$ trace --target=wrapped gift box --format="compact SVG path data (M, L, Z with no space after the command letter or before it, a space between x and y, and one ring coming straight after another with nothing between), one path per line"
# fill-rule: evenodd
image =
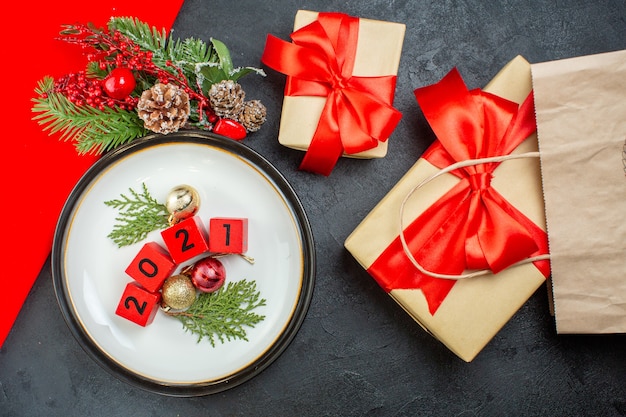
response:
M626 332L626 223L624 216L626 205L626 50L618 51L533 64L531 68L536 107L538 133L552 270L551 287L557 333L593 334Z
M545 283L549 272L549 260L512 266L498 265L497 272L459 280L435 278L421 274L408 258L399 242L400 230L400 213L404 212L404 238L412 227L419 236L421 230L431 228L432 222L412 223L431 209L448 192L459 185L461 179L452 173L445 173L415 190L417 186L440 172L443 167L437 167L422 156L366 217L345 241L345 247L393 299L425 329L463 360L470 362L538 288ZM529 227L537 236L537 248L530 251L532 256L548 253L539 161L536 156L500 162L494 170L490 186L531 223ZM537 153L537 142L532 104L530 64L521 57L517 57L505 66L483 90L487 98L497 96L510 101L507 112L513 104L517 112L518 103L524 103L529 120L522 138L510 154ZM439 244L436 236L417 250L416 255L432 256L430 263L435 271L453 275L458 273L458 249ZM494 121L477 124L484 130L502 129ZM434 99L445 110L447 97L435 91ZM517 249L518 244L512 243L513 248L505 247L500 256L506 257ZM433 234L444 233L446 219L436 225ZM481 139L467 148L490 148ZM505 230L500 238L486 242L491 244L508 237ZM461 103L475 92L462 92ZM453 117L463 117L461 112L452 112ZM425 155L439 145L438 139ZM460 222L461 227L474 221Z
M363 158L383 158L387 152L387 140L402 115L392 107L395 90L395 81L399 65L405 30L404 24L353 17L337 13L320 13L300 9L296 14L291 44L269 35L262 61L267 65L288 75L286 85L278 139L281 144L290 148L308 151L302 169L328 175L339 156ZM320 157L308 155L323 147L330 150ZM348 105L341 104L329 111L328 103L339 100ZM354 91L364 92L360 97L356 97ZM343 92L330 96L338 88Z

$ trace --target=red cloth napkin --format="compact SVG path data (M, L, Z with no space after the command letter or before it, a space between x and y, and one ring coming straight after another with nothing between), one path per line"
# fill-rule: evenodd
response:
M71 143L61 142L57 136L48 136L32 119L32 100L38 81L46 75L55 77L84 69L87 62L78 45L67 44L56 39L63 24L94 22L98 27L105 27L111 16L132 16L160 29L170 29L184 0L101 0L87 3L83 0L45 1L40 0L33 2L14 2L0 28L3 41L2 75L0 82L4 89L1 101L2 115L2 150L0 154L0 177L2 181L2 204L4 213L1 229L3 243L0 300L0 347L6 338L31 288L50 252L56 223L64 202L80 177L97 158L90 156L79 156Z

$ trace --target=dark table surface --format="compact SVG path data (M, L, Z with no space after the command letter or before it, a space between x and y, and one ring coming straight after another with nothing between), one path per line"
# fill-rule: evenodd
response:
M242 80L247 97L260 99L268 108L268 123L244 142L272 162L293 185L308 215L316 241L317 275L311 306L299 332L284 353L265 370L246 383L214 395L192 398L177 398L154 394L126 384L97 365L73 338L58 307L52 285L50 262L46 263L0 353L0 416L502 416L626 416L626 338L622 336L557 335L549 312L546 286L541 287L471 364L463 362L425 332L361 269L342 245L347 236L434 140L420 113L412 92L415 88L435 82L456 65L470 88L483 86L507 62L519 53L532 63L617 50L626 48L626 2L622 0L514 1L443 0L293 1L280 0L215 2L199 0L186 0L174 24L175 36L221 39L230 48L236 66L261 66L260 58L268 32L287 40L296 10L338 11L362 17L406 23L406 33L399 72L395 104L405 115L390 140L389 153L384 159L368 161L342 159L330 177L316 176L296 170L303 154L278 145L277 137L285 76L268 69L266 78L249 77Z

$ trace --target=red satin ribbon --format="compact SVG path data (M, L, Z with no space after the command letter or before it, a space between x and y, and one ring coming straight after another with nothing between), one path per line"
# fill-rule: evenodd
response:
M299 169L329 175L343 153L352 154L374 148L389 137L401 118L401 113L392 107L396 76L362 77L352 76L359 29L359 19L341 13L319 13L317 20L291 34L292 44L268 34L265 48L261 60L271 68L288 75L285 92L286 96L321 96L327 99L315 133Z
M546 233L507 201L499 192L490 186L493 172L500 163L486 163L458 169L451 172L461 180L405 228L404 236L413 256L427 270L443 274L457 275L472 269L489 269L496 273L521 260L548 252ZM455 68L437 84L414 90L417 100L438 139L422 157L440 169L460 161L509 154L536 129L532 92L521 105L479 90L469 91ZM385 290L421 288L426 298L430 312L434 314L456 282L455 280L433 278L419 272L409 260L398 236L367 270ZM549 261L536 261L535 265L544 276L549 277Z

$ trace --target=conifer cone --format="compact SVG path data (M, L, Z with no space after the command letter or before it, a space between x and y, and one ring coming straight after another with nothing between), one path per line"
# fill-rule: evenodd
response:
M167 84L157 83L151 88L143 92L139 100L137 107L138 116L144 121L144 126L153 132L165 134L175 132L185 125L188 119L190 112L189 96L184 90L172 84Z
M213 84L209 90L208 95L213 110L218 117L236 119L243 109L245 93L241 85L231 80L223 80L223 81Z
M266 107L262 104L260 100L252 100L244 103L242 112L240 114L238 120L246 129L249 132L254 132L260 129L262 125L266 120Z

